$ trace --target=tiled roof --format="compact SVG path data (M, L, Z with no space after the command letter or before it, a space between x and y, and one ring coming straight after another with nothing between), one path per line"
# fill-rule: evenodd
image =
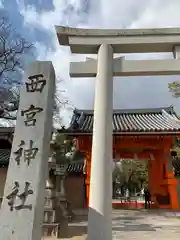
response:
M9 162L10 155L11 151L10 149L0 149L0 162L1 166L3 164L8 164Z
M115 134L129 134L127 133L134 134L140 133L142 134L163 133L167 133L171 134L180 133L180 122L172 106L167 108L142 109L117 110L114 110L112 123L113 125L113 130ZM69 127L69 128L63 131L70 134L73 133L85 134L92 133L93 127L93 111L89 110L75 110Z

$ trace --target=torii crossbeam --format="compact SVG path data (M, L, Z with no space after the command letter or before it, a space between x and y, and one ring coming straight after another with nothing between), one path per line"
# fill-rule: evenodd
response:
M71 63L70 70L71 77L93 77L97 76L95 93L94 118L92 152L91 178L90 183L90 197L88 223L88 240L108 240L112 239L112 220L111 216L112 206L112 161L109 160L112 159L112 122L113 100L113 76L133 76L168 75L175 75L180 74L180 60L178 59L180 51L180 28L162 29L142 29L120 30L80 29L61 27L56 27L57 36L61 45L70 46L72 53L85 54L98 54L98 60L89 59L85 62L77 63ZM151 53L154 52L172 52L175 59L163 60L126 60L122 57L113 60L113 53Z
M115 58L113 61L113 76L118 77L140 76L148 76L169 75L179 75L180 73L180 61L179 59L175 60L171 59L153 60L125 60L124 56L119 58ZM77 78L86 77L96 77L97 71L97 60L93 59L87 59L86 61L82 62L76 62L70 63L70 76L73 77L79 77Z

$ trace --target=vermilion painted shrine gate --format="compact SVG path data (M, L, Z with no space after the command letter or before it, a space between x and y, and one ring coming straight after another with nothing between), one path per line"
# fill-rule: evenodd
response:
M180 209L180 185L178 179L176 179L174 175L170 151L173 146L175 137L180 136L180 122L173 108L169 106L169 108L123 110L114 110L113 115L113 158L128 158L143 159L149 159L148 164L149 188L156 208ZM72 137L76 137L79 150L85 153L86 159L85 158L86 190L86 196L89 201L90 184L91 156L93 121L93 111L87 110L75 110L70 124L69 128L65 130L65 133Z

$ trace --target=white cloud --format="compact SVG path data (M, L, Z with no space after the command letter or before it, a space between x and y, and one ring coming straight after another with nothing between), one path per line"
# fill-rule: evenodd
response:
M0 8L4 8L3 1L4 0L0 0Z
M67 25L77 25L86 14L82 12L82 6L81 2L85 0L52 0L54 8L54 10L49 11L45 11L41 13L37 12L35 6L33 5L25 5L23 0L18 0L19 9L20 13L24 16L24 20L25 24L30 24L35 27L39 27L44 29L48 31L53 31L54 27L54 25L58 25L62 24Z
M151 0L147 1L141 0L136 1L132 0L97 0L91 0L88 11L85 11L87 0L53 0L54 10L38 13L34 6L25 6L21 0L19 0L19 9L24 18L24 23L28 25L28 27L40 28L52 34L52 40L55 51L48 51L45 45L37 43L38 48L39 59L45 59L52 60L58 77L65 79L64 87L67 89L68 96L77 108L93 108L94 88L95 79L75 79L71 80L68 75L69 66L69 62L72 57L68 49L64 47L59 46L55 32L54 25L65 25L77 27L115 28L139 28L170 27L180 27L180 17L179 13L180 5L180 0L175 0L171 1L167 0ZM171 79L170 77L156 78L127 78L115 79L114 98L114 104L115 108L150 107L169 105L173 103L177 103L177 100L172 99L168 93L167 84ZM84 56L75 56L76 60L82 59ZM149 54L146 58L152 58ZM132 56L133 58L138 56Z

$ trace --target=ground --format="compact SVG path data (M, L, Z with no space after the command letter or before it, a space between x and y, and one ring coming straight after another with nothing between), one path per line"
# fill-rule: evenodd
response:
M161 211L131 210L114 210L112 216L113 214L112 228L113 226L113 240L119 239L121 240L130 239L137 240L135 239L152 240L157 240L155 239L162 240L168 240L172 238L174 240L180 240L180 213L170 212L165 211ZM69 239L77 240L81 240L85 239L85 235L87 227L87 217L86 215L76 220L77 221L69 225ZM53 238L48 239L52 240Z
M180 239L180 218L171 213L167 213L163 211L151 211L149 212L145 211L141 211L124 210L120 211L113 212L113 239L134 239L134 240L142 238L144 240L169 239L173 238L173 240Z

